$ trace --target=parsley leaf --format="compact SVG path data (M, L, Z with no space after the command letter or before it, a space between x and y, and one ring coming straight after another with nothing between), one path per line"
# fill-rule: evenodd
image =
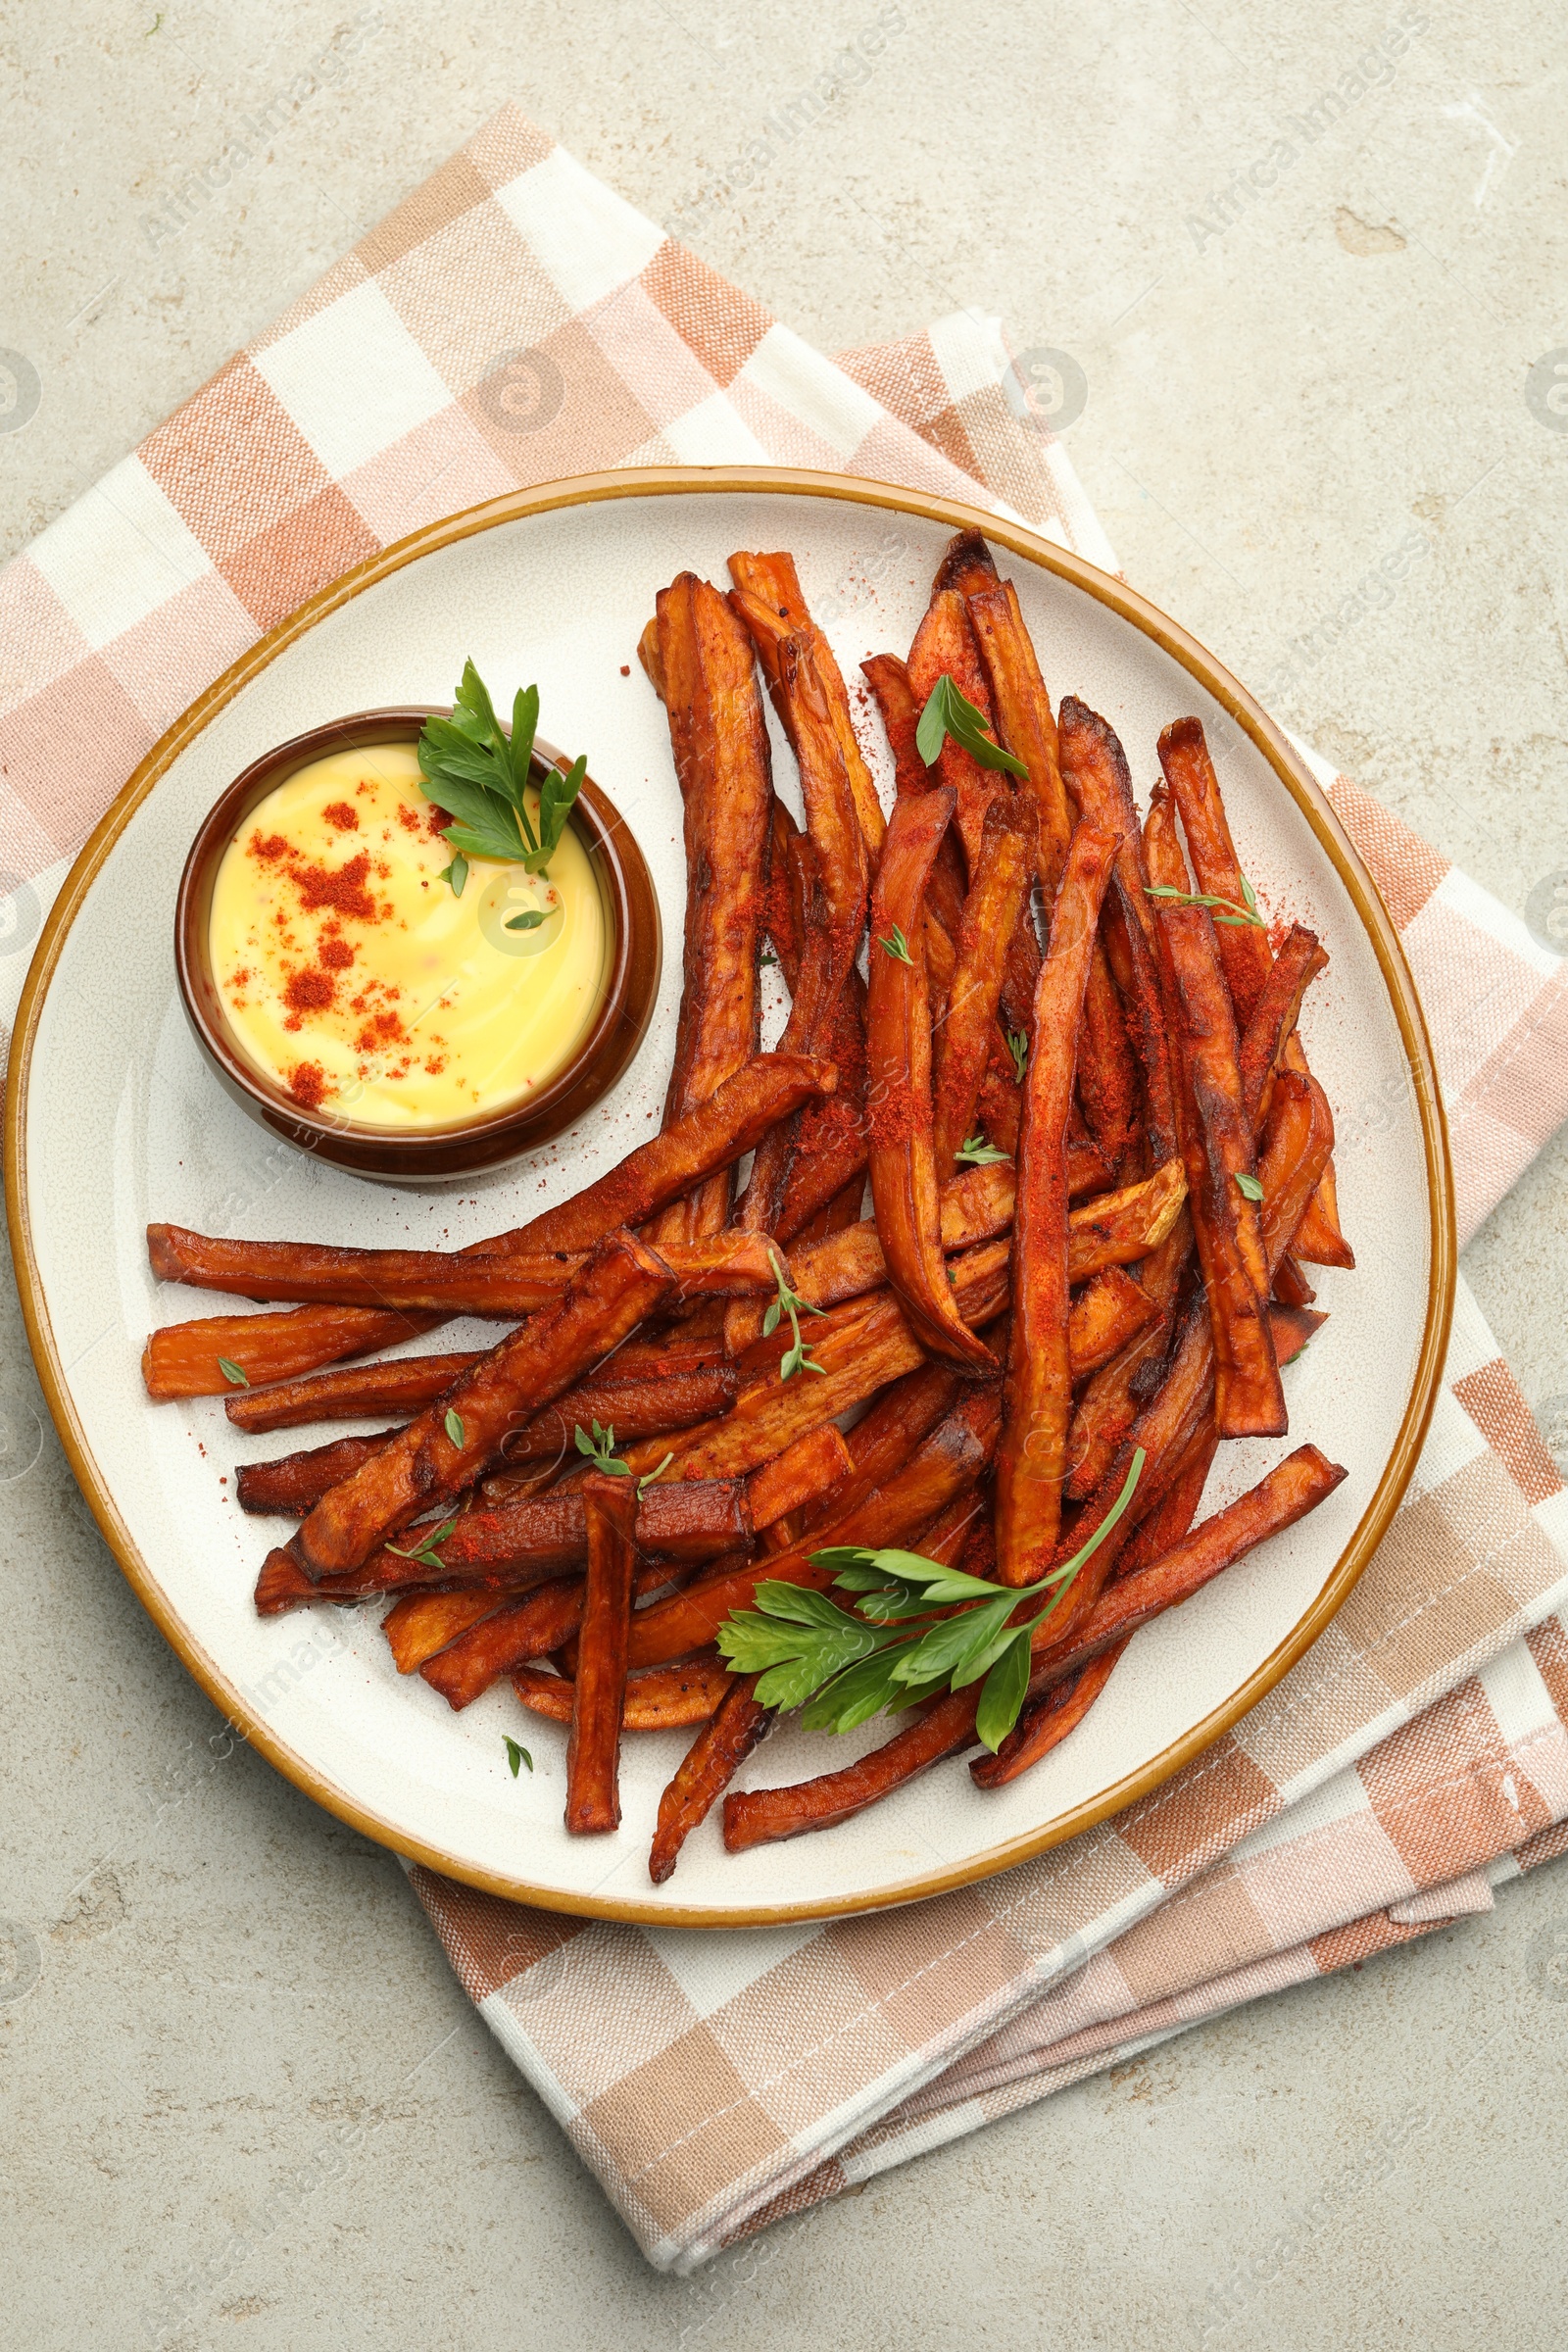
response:
M1027 1033L1022 1029L1006 1031L1006 1041L1013 1063L1017 1082L1021 1087L1024 1083L1029 1057L1030 1048Z
M717 1645L734 1673L757 1673L756 1696L774 1708L803 1707L806 1727L847 1732L882 1711L894 1712L948 1689L956 1691L984 1679L976 1718L977 1737L994 1752L1017 1720L1029 1686L1032 1636L1063 1598L1080 1571L1126 1511L1144 1468L1145 1452L1137 1447L1116 1502L1080 1549L1030 1587L1009 1589L899 1548L829 1547L810 1555L812 1566L832 1569L838 1588L860 1595L852 1611L816 1590L768 1579L756 1586L753 1609L732 1613L717 1630Z
M1244 1172L1237 1172L1234 1179L1237 1186L1244 1196L1254 1202L1263 1200L1264 1196L1264 1188L1256 1176Z
M248 1376L242 1368L231 1359L220 1355L217 1360L219 1369L227 1383L234 1387L247 1388L252 1386Z
M444 1417L444 1425L446 1434L451 1443L460 1449L464 1448L466 1443L464 1423L457 1410L449 1408Z
M516 1780L520 1765L525 1765L531 1775L534 1770L533 1760L527 1748L523 1747L509 1736L504 1736L504 1744L513 1778Z
M916 749L927 767L936 765L944 740L950 738L986 768L1003 770L1027 781L1027 764L994 741L982 711L966 698L949 673L940 674L924 707L916 730Z
M422 795L455 820L441 835L455 855L441 875L461 897L470 857L522 864L528 872L544 875L585 778L585 757L579 756L566 770L550 766L539 785L536 831L527 797L539 707L537 685L521 690L514 698L510 738L502 729L483 681L471 661L466 662L451 717L427 719L418 741ZM532 928L522 919L508 924L509 929Z
M901 926L894 924L890 937L879 937L877 944L893 958L912 967L913 961L906 936Z

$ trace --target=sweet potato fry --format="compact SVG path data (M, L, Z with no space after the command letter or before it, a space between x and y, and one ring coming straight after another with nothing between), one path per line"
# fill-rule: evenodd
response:
M514 1616L519 1604L507 1605L504 1595L487 1592L416 1592L395 1604L381 1624L399 1674L418 1672L425 1662L498 1615ZM545 1594L570 1593L573 1604L572 1628L580 1614L581 1575L529 1595L529 1603L539 1602L536 1619L546 1605ZM555 1644L547 1642L539 1655Z
M1200 720L1191 717L1178 720L1164 730L1157 745L1162 768L1176 798L1200 891L1238 904L1244 901L1244 879ZM1257 925L1224 925L1220 935L1220 951L1240 1028L1250 1023L1273 961L1267 932ZM1320 1262L1353 1266L1353 1256L1339 1228L1332 1161L1307 1223L1308 1239L1300 1253ZM1303 1075L1310 1075L1298 1037L1291 1036L1284 1047L1283 1060Z
M756 1675L734 1677L715 1713L703 1728L662 1795L649 1863L650 1878L656 1886L664 1884L673 1873L684 1841L705 1818L737 1770L763 1738L773 1719L773 1711L755 1701Z
M1068 1221L1068 1272L1070 1282L1079 1283L1107 1266L1137 1263L1158 1248L1176 1225L1186 1199L1186 1172L1179 1157L1165 1161L1153 1174L1114 1193L1102 1194L1070 1211Z
M979 530L965 529L955 534L948 544L933 575L932 594L955 590L968 602L978 595L998 586L999 578L994 558L983 534Z
M1073 1298L1068 1323L1068 1356L1072 1380L1082 1379L1110 1360L1137 1335L1158 1320L1160 1310L1156 1302L1124 1268L1114 1265L1103 1269Z
M849 696L828 639L812 619L805 602L793 558L787 553L761 555L738 553L729 559L729 569L737 588L764 601L798 634L807 638L830 713L867 851L873 857L880 851L885 825L884 815L855 730ZM772 694L780 720L789 733L791 717L777 691ZM757 648L772 692L774 678L761 644Z
M954 1306L942 1254L934 1150L929 1011L923 960L908 954L907 939L918 937L920 906L935 849L954 813L954 794L945 788L900 802L888 830L873 898L867 1004L869 1165L877 1227L894 1290L923 1344L977 1374L996 1368L990 1352L964 1324Z
M793 1157L774 1239L788 1248L816 1215L854 1184L863 1191L867 1152L864 1116L866 1077L864 1018L865 983L853 971L840 995L827 1052L839 1078L833 1095L806 1103L795 1126Z
M1325 1312L1307 1307L1290 1306L1272 1299L1268 1311L1275 1344L1277 1359L1283 1368L1297 1358L1329 1319Z
M285 1547L276 1547L266 1554L254 1592L254 1605L258 1615L264 1617L278 1615L298 1606L317 1603L321 1597L319 1590L308 1577L290 1552Z
M722 1661L713 1655L646 1670L627 1678L620 1727L623 1733L679 1729L709 1722L724 1698L730 1679ZM513 1688L523 1706L561 1724L570 1722L575 1683L528 1665L512 1675Z
M408 1310L514 1320L556 1304L585 1262L585 1254L374 1250L315 1244L244 1242L216 1239L164 1223L146 1229L152 1269L161 1279L258 1297L353 1304L374 1302ZM661 1254L675 1280L678 1298L767 1295L776 1285L772 1248L765 1234L732 1231L691 1244L670 1243Z
M1292 926L1280 948L1243 1034L1240 1053L1240 1065L1246 1110L1255 1133L1266 1116L1274 1076L1295 1028L1307 986L1327 967L1328 956L1314 933L1298 923Z
M1122 1441L1158 1381L1170 1339L1179 1284L1193 1250L1192 1225L1184 1204L1168 1234L1139 1266L1140 1285L1158 1306L1161 1318L1136 1337L1119 1355L1092 1376L1076 1403L1068 1437L1068 1473L1064 1490L1066 1500L1082 1500L1097 1490Z
M924 1353L891 1293L852 1301L805 1332L820 1375L802 1370L787 1384L778 1379L777 1365L782 1349L769 1341L759 1342L742 1365L743 1388L730 1414L673 1438L674 1477L742 1475L771 1460L809 1430L863 1401L887 1381L915 1368ZM658 1455L647 1459L633 1446L626 1452L635 1469L651 1468ZM787 1326L782 1335L783 1347L791 1344Z
M1294 1239L1293 1253L1297 1258L1312 1263L1352 1270L1355 1264L1354 1253L1342 1231L1339 1220L1334 1163L1330 1158L1313 1199L1306 1206ZM1317 1085L1305 1068L1305 1058L1297 1036L1288 1041L1282 1059L1291 1069L1307 1075L1309 1084Z
M831 1062L760 1054L707 1102L561 1206L544 1212L526 1225L476 1246L476 1251L587 1250L619 1222L636 1223L755 1146L769 1127L807 1102L832 1092L837 1080ZM400 1314L366 1308L309 1307L283 1313L211 1318L171 1326L151 1334L142 1363L148 1394L158 1399L234 1393L219 1359L225 1358L257 1385L295 1379L325 1364L393 1345L435 1328L440 1316Z
M584 1580L580 1572L540 1587L492 1612L489 1606L498 1596L486 1593L487 1613L466 1632L458 1624L443 1642L428 1642L414 1658L419 1620L414 1613L435 1606L443 1595L416 1595L393 1610L385 1624L390 1638L393 1623L404 1609L411 1611L412 1633L399 1628L399 1636L413 1662L399 1671L416 1671L459 1712L499 1680L533 1660L557 1652L577 1634L582 1618ZM451 1600L471 1599L471 1594L452 1594ZM660 1571L647 1572L651 1582Z
M330 1489L374 1457L399 1433L395 1428L371 1436L343 1438L319 1446L303 1449L268 1461L239 1464L235 1474L235 1499L246 1512L261 1515L284 1515L302 1519Z
M972 1744L980 1689L976 1686L929 1701L916 1713L916 1720L858 1762L802 1784L761 1790L734 1792L724 1798L723 1831L726 1851L735 1852L837 1825L876 1803L934 1765Z
M968 613L990 689L998 740L1025 763L1038 819L1038 875L1049 897L1055 892L1073 824L1059 762L1057 733L1046 686L1012 583L995 581L988 587L975 586L966 596Z
M854 1471L854 1461L844 1438L834 1422L823 1422L751 1476L746 1488L752 1525L760 1533L788 1515L826 1504ZM682 1493L687 1482L680 1482L671 1492Z
M1083 1720L1102 1692L1131 1637L1127 1635L1102 1649L1068 1678L1057 1683L1030 1704L1029 1765L1061 1744ZM978 1757L970 1765L971 1776L982 1788L1002 1784L986 1770L996 1764L996 1757ZM1012 1777L1027 1767L1019 1762Z
M849 1303L809 1328L808 1335L820 1377L802 1373L784 1384L773 1369L789 1335L780 1333L751 1349L743 1373L756 1364L760 1375L744 1387L733 1411L723 1419L673 1437L674 1477L729 1477L757 1468L824 1420L839 1415L919 1365L925 1353L891 1292ZM1006 1242L986 1245L954 1261L954 1295L959 1313L979 1327L993 1319L1006 1303L1010 1248ZM666 1446L661 1440L627 1448L626 1458L637 1471L652 1468Z
M581 1486L464 1512L432 1551L437 1567L416 1556L417 1528L401 1551L383 1546L359 1568L311 1588L309 1597L356 1601L380 1591L395 1592L447 1585L517 1593L583 1563L588 1535ZM637 1501L635 1532L639 1550L671 1566L689 1567L729 1557L750 1547L754 1526L741 1482L701 1481L649 1487ZM302 1598L289 1584L290 1599Z
M1168 1488L1149 1515L1144 1518L1117 1560L1114 1576L1122 1579L1162 1558L1189 1534L1200 1503L1202 1492L1218 1448L1218 1436L1210 1415L1202 1421L1182 1452Z
M1265 1311L1268 1284L1256 1201L1250 1189L1256 1184L1253 1136L1243 1096L1236 1024L1216 943L1215 927L1206 908L1159 900L1156 917L1162 971L1170 982L1169 1027L1178 1032L1177 1051L1186 1109L1179 1122L1186 1161L1194 1226L1212 1318L1217 1364L1216 1422L1222 1437L1281 1435L1288 1422ZM1184 891L1189 887L1167 793L1156 787L1146 832L1146 852L1152 882Z
M1137 1075L1119 998L1102 945L1097 940L1091 953L1078 1053L1078 1095L1090 1132L1112 1168L1122 1167L1134 1137L1138 1109Z
M505 1596L524 1592L567 1570L578 1571L586 1554L586 1523L580 1488L466 1512L435 1548L436 1566L417 1555L413 1542L401 1551L385 1546L356 1570L313 1584L287 1547L269 1553L254 1592L258 1614L269 1615L315 1602L354 1604L374 1596L457 1589ZM648 1490L659 1496L651 1505L646 1493L638 1506L639 1548L653 1548L661 1576L746 1551L753 1536L744 1489L739 1482L689 1482L673 1489Z
M1075 831L1052 911L1051 942L1036 997L1036 1046L1028 1070L1014 1221L1013 1311L1006 1382L1005 1427L999 1459L996 1513L1000 1582L1013 1586L1029 1585L1048 1567L1058 1534L1071 1400L1067 1223L1066 1141L1076 1046L1101 903L1117 847L1114 837L1081 824Z
M804 837L789 810L775 794L771 807L764 879L764 930L787 986L793 991L797 983L805 922L805 894L802 871L794 848Z
M984 1788L1005 1786L1056 1742L1048 1701L1054 1690L1113 1649L1117 1654L1133 1633L1155 1616L1184 1601L1260 1543L1296 1523L1333 1493L1348 1474L1308 1444L1293 1452L1244 1496L1203 1523L1157 1561L1109 1585L1069 1642L1056 1643L1037 1656L1028 1699L1016 1725L995 1756L978 1759L970 1769L975 1783Z
M987 728L994 726L991 699L962 596L955 589L937 589L915 634L906 669L918 717L941 675L947 674L983 715ZM986 810L996 798L1011 799L1011 785L1004 772L985 768L950 737L944 742L934 770L927 771L927 782L953 790L956 798L955 825L963 850L967 874L972 881L979 862Z
M557 1461L573 1450L575 1428L590 1429L596 1419L612 1426L622 1445L697 1425L727 1409L735 1400L740 1381L733 1365L638 1382L612 1383L597 1375L575 1385L557 1403L506 1433L494 1458L511 1466ZM398 1432L390 1429L376 1437L340 1440L263 1462L241 1465L236 1474L236 1499L246 1511L303 1517L335 1486L371 1457ZM446 1394L450 1381L430 1396L432 1402Z
M1126 1036L1142 1078L1144 1136L1149 1160L1157 1169L1181 1158L1172 1045L1166 1028L1157 950L1137 909L1148 906L1140 889L1134 894L1117 871L1113 876L1102 912L1102 932L1108 959L1118 975Z
M1160 1386L1122 1441L1064 1544L1076 1549L1112 1509L1139 1446L1146 1452L1145 1466L1130 1509L1081 1572L1051 1619L1053 1640L1063 1642L1090 1611L1136 1526L1152 1510L1173 1479L1185 1450L1214 1406L1216 1349L1208 1304L1201 1291L1190 1302ZM1310 1084L1293 1072L1281 1072L1259 1173L1263 1187L1262 1239L1269 1269L1279 1261L1317 1183L1332 1144L1332 1126Z
M300 1556L308 1571L321 1576L352 1569L414 1515L472 1482L517 1419L542 1410L673 1293L673 1278L656 1253L622 1230L601 1242L557 1307L544 1311L503 1342L455 1385L444 1405L430 1406L383 1449L318 1502L299 1531Z
M905 663L892 655L878 655L865 660L860 665L880 711L894 762L896 794L900 799L929 790L934 776L919 757L915 738L920 713ZM959 856L950 831L943 839L928 882L924 933L934 1018L944 1011L956 965L956 941L960 922L964 888Z
M699 1579L681 1592L639 1613L631 1626L630 1663L635 1666L663 1662L710 1642L731 1609L749 1607L763 1577L826 1590L833 1571L812 1566L807 1552L830 1545L864 1544L873 1547L906 1541L960 1492L982 1475L990 1460L1000 1423L1000 1399L994 1383L967 1387L960 1400L909 1456L902 1468L846 1510L834 1510L799 1549Z
M665 707L683 804L688 883L681 1007L665 1117L667 1127L708 1099L756 1054L759 1015L758 971L764 859L773 798L767 738L748 635L724 595L686 571L657 598L657 686ZM731 1183L727 1171L700 1183L684 1203L662 1211L653 1239L670 1242L705 1238L727 1223Z
M1169 1062L1142 845L1125 753L1111 726L1076 698L1063 697L1059 717L1059 746L1063 783L1072 804L1102 830L1121 834L1114 884L1107 894L1102 929L1105 966L1117 983L1124 1037L1141 1066L1151 1149L1156 1165L1173 1154L1176 1147ZM1093 1034L1111 1033L1108 1063L1094 1066L1086 1106L1097 1134L1121 1102L1128 1078L1116 1051L1109 1000L1098 961L1088 1000ZM1103 1106L1097 1112L1093 1105L1098 1089ZM1108 1132L1101 1136L1108 1152L1113 1140Z
M906 663L896 656L881 653L861 661L860 668L879 710L894 763L895 789L898 798L929 789L932 778L918 753L915 740L920 711Z
M935 1168L939 1183L953 1177L957 1152L972 1132L976 1108L992 1049L1004 969L997 943L1011 940L1027 906L1034 880L1034 851L1030 835L1013 822L1013 801L995 801L986 815L977 869L963 906L956 942L956 960L945 1015L935 1033L933 1077Z
M331 1362L395 1345L432 1329L441 1318L353 1308L314 1307L287 1312L199 1318L157 1329L149 1336L142 1359L142 1376L149 1396L158 1401L233 1393L233 1379L221 1368L224 1359L256 1386L291 1380Z
M833 1499L830 1514L837 1519L858 1508L905 1468L918 1446L958 1406L965 1385L948 1365L931 1361L888 1384L846 1437L854 1468L848 1482ZM816 1525L829 1514L813 1514Z
M587 1520L587 1569L566 1755L565 1828L573 1835L609 1834L619 1825L618 1764L621 1721L627 1690L627 1647L637 1555L635 1543L636 1497L632 1484L595 1473L585 1480L582 1491Z
M845 739L854 747L855 764L873 808L877 805L854 736L841 678L823 642L832 676L818 670L810 632L797 633L763 601L739 589L732 600L757 646L797 757L813 857L798 970L782 1045L785 1050L824 1054L833 1034L840 999L851 977L863 929L869 869L867 846L844 751ZM736 1222L751 1231L771 1231L783 1203L797 1136L793 1124L780 1122L759 1143L750 1181Z
M225 1400L226 1417L237 1427L253 1435L324 1421L362 1418L384 1412L410 1412L433 1401L478 1359L478 1350L389 1359L232 1393Z
M776 1123L811 1101L833 1094L838 1081L833 1062L808 1056L764 1054L754 1055L679 1118L567 1201L544 1212L503 1239L507 1248L538 1252L587 1250L618 1225L637 1226L745 1154Z
M738 1394L739 1378L734 1366L724 1365L701 1372L679 1373L639 1381L612 1381L605 1379L606 1365L568 1391L557 1402L508 1433L498 1448L497 1460L513 1467L563 1458L572 1450L577 1427L589 1432L596 1419L613 1428L620 1446L690 1428L730 1407Z
M1226 899L1233 906L1245 906L1244 878L1200 720L1187 716L1168 725L1157 740L1160 765L1180 812L1200 893ZM1266 930L1255 925L1236 924L1224 928L1217 947L1240 1027L1248 1024L1270 972L1272 955Z

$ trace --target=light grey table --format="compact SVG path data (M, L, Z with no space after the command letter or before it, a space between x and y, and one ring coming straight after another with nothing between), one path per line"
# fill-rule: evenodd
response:
M412 0L356 18L307 3L24 5L5 11L0 343L26 362L0 420L0 548L19 549L511 95L647 213L688 222L704 255L825 349L906 331L964 304L1002 312L1020 345L1069 351L1088 384L1069 448L1130 577L1268 694L1281 713L1520 912L1568 862L1568 400L1535 365L1568 343L1562 128L1568 33L1545 0L1392 11L1261 0L1102 0L1094 7L663 0L577 9ZM763 2347L1268 2346L1557 2344L1567 2266L1562 2239L1568 1878L1549 1870L1502 1894L1494 1916L1206 2029L799 2221L691 2283L656 2278L460 1992L393 1860L315 1809L247 1750L214 1754L218 1718L141 1613L96 1536L51 1436L28 1476L0 1490L5 1824L0 1911L20 1924L0 1966L36 1982L0 2008L5 2266L0 2345L47 2352L166 2342L256 2352L733 2341ZM1568 1156L1560 1136L1466 1252L1466 1269L1532 1402L1568 1427ZM279 125L177 228L180 187L239 140L246 117ZM1343 627L1335 618L1380 557L1416 552L1393 601ZM0 1381L23 1414L37 1397L9 1292ZM852 86L834 52L879 16L889 36L871 77ZM317 2160L340 2118L371 2126L336 2177ZM729 195L732 164L760 137L768 155L750 190ZM1395 63L1373 47L1397 23L1414 29Z

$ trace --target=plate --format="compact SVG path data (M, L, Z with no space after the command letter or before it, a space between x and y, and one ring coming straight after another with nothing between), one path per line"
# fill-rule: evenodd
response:
M1455 1272L1450 1172L1430 1046L1394 926L1315 781L1257 705L1194 640L1120 583L1033 533L975 510L855 479L765 469L686 469L585 477L503 498L417 533L324 589L254 647L179 718L135 773L76 861L40 939L18 1018L7 1097L7 1188L13 1250L39 1375L67 1451L107 1541L145 1605L219 1707L293 1782L365 1834L459 1879L547 1908L678 1926L751 1926L902 1903L989 1875L1054 1844L1156 1787L1253 1705L1325 1627L1370 1557L1411 1472L1441 1377ZM547 732L580 748L643 846L672 939L685 906L680 812L663 715L635 660L656 591L684 567L722 580L732 549L788 546L849 679L866 653L907 648L949 534L982 527L1015 581L1053 694L1075 691L1117 727L1144 797L1161 725L1196 710L1209 731L1242 857L1269 913L1310 922L1333 958L1307 1002L1302 1032L1340 1119L1340 1200L1360 1269L1319 1279L1331 1322L1286 1379L1294 1440L1311 1439L1350 1473L1320 1510L1135 1638L1085 1724L1036 1770L985 1794L949 1764L838 1830L731 1858L710 1816L662 1890L650 1886L645 1861L659 1794L686 1743L681 1733L628 1739L622 1757L623 1827L613 1838L568 1839L563 1827L564 1735L498 1689L459 1716L419 1680L396 1676L372 1607L257 1620L249 1595L273 1524L245 1518L231 1499L234 1465L280 1448L231 1430L218 1400L151 1406L137 1372L146 1330L216 1304L152 1281L142 1232L153 1217L244 1237L459 1247L574 1192L654 1130L666 1085L681 964L671 954L644 1049L611 1097L521 1168L454 1196L373 1186L266 1138L222 1094L189 1035L176 994L172 944L174 896L186 850L208 806L239 771L277 741L347 710L444 700L468 656L499 693L537 678ZM874 1724L841 1741L784 1727L750 1761L742 1785L783 1784L847 1761L888 1735ZM1282 1450L1279 1444L1224 1446L1207 1507L1250 1485ZM774 730L775 780L799 809L793 760ZM526 1740L536 1770L512 1778L503 1734ZM891 775L873 713L863 732L888 796ZM480 1344L461 1326L442 1345Z

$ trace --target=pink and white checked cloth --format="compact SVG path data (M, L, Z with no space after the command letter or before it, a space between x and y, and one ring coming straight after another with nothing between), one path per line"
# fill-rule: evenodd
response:
M1568 1498L1476 1304L1462 1286L1444 1388L1415 1479L1378 1556L1325 1637L1249 1718L1173 1782L1101 1828L999 1880L903 1911L783 1932L706 1935L580 1923L509 1905L419 1870L414 1881L471 1997L596 2172L652 2262L687 2271L725 2243L1245 2000L1359 1959L1491 1902L1491 1886L1568 1848ZM997 322L962 313L906 341L822 359L508 108L0 576L0 1015L13 1010L25 946L86 832L150 745L217 672L314 589L415 526L515 486L605 466L743 461L827 467L924 487L1015 514L1108 568L1115 561L1063 454L1008 396L1008 357ZM1466 1239L1568 1113L1568 979L1518 920L1345 778L1312 761L1393 910L1424 998L1446 1092Z

